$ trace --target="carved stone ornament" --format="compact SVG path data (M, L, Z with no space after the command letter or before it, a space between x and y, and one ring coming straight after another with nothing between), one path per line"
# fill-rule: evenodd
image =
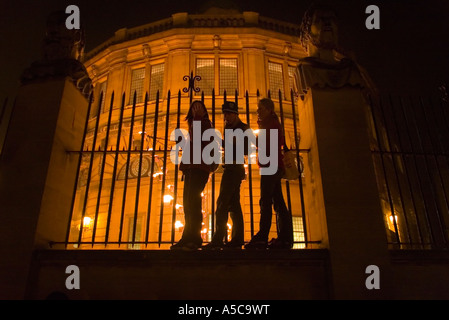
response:
M335 89L341 88L347 85L354 86L364 87L364 83L357 66L351 59L344 58L337 63L327 63L313 57L309 57L301 60L299 65L300 85L303 92L307 92L308 88L322 88L329 87Z
M341 54L338 45L338 26L336 16L332 8L322 5L312 5L305 13L301 24L300 41L309 56L301 60L299 66L301 91L305 93L310 88L316 87L321 88L329 87L335 89L341 88L345 86L356 86L362 88L369 88L370 86L366 80L367 75L362 74L362 69L352 60Z
M70 77L77 88L87 97L92 90L92 82L88 75L87 71L81 61L84 53L84 34L82 29L74 29L70 30L66 28L65 23L67 16L63 10L50 14L47 20L46 33L43 43L43 59L32 63L30 67L23 72L21 79L22 84L30 83L37 80L41 80L64 77Z

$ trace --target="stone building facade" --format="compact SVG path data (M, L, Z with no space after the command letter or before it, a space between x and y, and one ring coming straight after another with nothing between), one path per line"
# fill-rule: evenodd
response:
M15 100L0 160L0 299L45 299L56 297L75 299L204 299L247 300L354 299L449 299L447 241L448 211L444 211L447 170L447 153L405 152L389 133L387 126L376 123L382 116L375 112L370 119L370 106L358 78L352 85L301 87L301 69L307 69L308 75L331 75L331 84L341 84L342 75L360 75L360 69L349 61L327 64L319 59L330 55L313 56L300 44L301 27L261 16L256 13L214 9L198 15L177 13L166 19L135 28L118 30L114 36L85 56L84 65L78 62L79 53L76 38L62 30L48 34L67 44L60 48L49 40L45 57L24 72L23 83ZM270 94L278 110L282 107L287 144L297 151L304 171L301 179L284 184L285 198L290 194L290 207L296 221L297 250L260 250L174 252L164 249L178 237L182 222L181 204L172 192L183 187L175 168L159 161L170 147L168 129L183 125L182 117L193 99L203 99L214 117L216 128L223 129L219 112L226 89L226 99L236 100L242 109L242 118L255 128L255 111L258 99ZM400 197L411 161L421 157L421 167L430 172L426 176L427 189L442 197L433 203L438 210L421 213L411 210L409 199ZM246 241L257 226L257 169L248 167L241 198L245 214ZM212 213L220 175L217 171L215 188L210 181L205 197L205 241L209 236L208 216ZM78 266L81 288L67 287L68 266ZM189 88L187 80L197 75L202 77ZM419 194L409 183L410 194ZM427 206L428 193L420 201ZM60 57L60 52L70 52L70 56ZM438 160L426 165L431 156Z

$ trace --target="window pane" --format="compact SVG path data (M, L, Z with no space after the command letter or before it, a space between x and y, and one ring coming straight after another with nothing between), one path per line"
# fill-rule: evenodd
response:
M129 100L129 104L133 103L134 92L136 92L136 103L138 103L142 102L143 89L145 74L145 68L138 68L140 69L136 69L132 70L131 79L131 83Z
M284 87L283 78L282 65L277 63L268 62L269 80L269 87L272 100L273 99L279 99L279 90L281 90L282 95L284 98Z
M162 98L163 83L164 77L164 65L163 63L151 66L150 90L149 96L149 100L155 100L157 95L157 91L159 91L159 98Z
M214 59L197 59L196 71L196 75L200 76L201 78L200 82L195 82L195 86L199 86L201 90L198 94L201 94L202 91L204 91L205 95L211 95L214 87Z
M227 96L233 96L238 87L237 59L220 59L219 82L220 95L223 95L226 89Z
M294 241L305 241L303 224L302 217L300 216L294 216L292 217L293 227L293 231ZM305 243L296 243L293 248L297 249L301 248L305 248Z

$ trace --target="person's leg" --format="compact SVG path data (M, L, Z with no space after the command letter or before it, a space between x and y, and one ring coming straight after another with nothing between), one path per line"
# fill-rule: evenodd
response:
M227 233L228 212L233 195L232 180L232 176L231 172L225 170L223 174L220 186L220 192L219 196L217 200L217 208L215 212L215 232L212 241L217 244L222 244L223 240Z
M273 196L273 204L277 217L278 239L284 242L292 244L293 242L293 229L292 218L291 214L286 205L283 197L282 190L281 179L278 179L275 183L274 187Z
M233 227L232 226L231 241L233 243L242 245L244 241L244 227L243 214L240 201L240 190L241 180L239 179L235 181L235 187L231 201L231 204L229 209Z
M191 170L186 170L183 172L184 178L183 200L184 222L184 228L181 239L175 244L171 246L172 250L178 249L182 249L187 243L191 242L191 236L192 232L191 229L192 221L191 217L192 213L191 196L190 197L191 189L190 185L192 177Z
M189 241L189 237L191 233L191 216L192 212L191 205L191 197L190 195L191 189L190 185L192 176L191 171L192 170L185 170L184 174L184 178L183 201L184 220L185 219L183 234L181 240L185 242Z
M199 246L201 245L202 241L201 235L202 223L203 216L202 215L202 199L201 194L203 191L208 180L209 173L200 169L192 169L192 174L189 186L189 195L190 215L189 240Z
M243 166L238 166L234 172L234 192L233 197L231 200L231 205L229 210L233 225L231 237L232 237L231 242L239 246L241 246L244 242L244 225L243 214L241 205L240 200L240 190L242 181L245 176L245 170Z
M245 249L251 249L266 248L267 244L272 221L272 210L273 182L273 175L261 175L260 188L260 199L259 203L261 216L260 214L259 232L253 237L249 243L245 245Z
M184 180L183 203L185 221L183 234L181 240L176 244L171 247L171 249L194 249L201 246L202 240L201 236L202 218L202 203L201 192L203 191L208 179L209 174L205 171L197 169L189 169L184 171Z
M272 222L272 212L273 196L274 186L273 182L274 182L273 176L269 175L261 175L260 192L261 194L259 204L260 202L260 210L261 214L260 219L260 229L258 233L258 237L262 240L267 241L269 234Z

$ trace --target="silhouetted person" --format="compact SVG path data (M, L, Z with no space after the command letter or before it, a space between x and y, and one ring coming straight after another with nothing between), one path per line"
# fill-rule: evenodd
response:
M189 129L189 142L190 152L183 151L183 155L181 160L180 169L183 173L184 177L183 204L185 219L185 223L182 237L179 242L171 246L171 250L180 250L191 251L196 250L201 247L202 243L201 231L202 227L202 199L201 195L209 178L210 166L203 161L202 156L200 163L194 163L194 144L201 144L201 152L209 142L201 140L202 135L205 130L212 128L212 124L209 118L206 107L202 101L194 101L191 105L185 119L188 123ZM201 131L200 141L194 140L195 136L193 133L193 126L196 121L201 124Z
M284 167L282 151L282 147L284 143L283 131L277 115L274 110L274 102L270 99L264 98L259 101L257 110L259 129L266 129L266 148L270 151L270 136L277 133L277 138L278 146L276 151L278 159L277 160L278 167L275 174L261 174L260 179L260 227L258 232L245 247L247 249L263 249L267 248L276 249L288 249L292 248L293 242L293 235L292 218L291 214L287 208L282 193L281 179L284 173ZM272 205L277 215L277 226L278 238L272 239L268 245L268 238L272 221ZM259 160L259 164L260 168L268 166L268 164L262 165Z
M225 154L232 151L233 155L232 163L224 163L223 167L224 169L220 186L220 193L217 200L217 208L215 213L216 223L216 229L213 237L211 243L204 247L204 249L237 248L241 248L244 243L244 228L243 215L240 200L240 191L241 183L245 176L244 161L243 155L248 155L247 142L238 140L234 137L233 141L226 141L226 132L223 145ZM222 106L222 111L224 115L225 125L225 130L233 130L240 129L244 132L250 127L245 123L243 123L239 117L238 106L236 103L227 101ZM228 211L229 212L233 223L232 228L231 240L225 245L223 241L227 234ZM236 153L236 147L239 143L244 145L244 154L240 155L242 159L238 159Z

